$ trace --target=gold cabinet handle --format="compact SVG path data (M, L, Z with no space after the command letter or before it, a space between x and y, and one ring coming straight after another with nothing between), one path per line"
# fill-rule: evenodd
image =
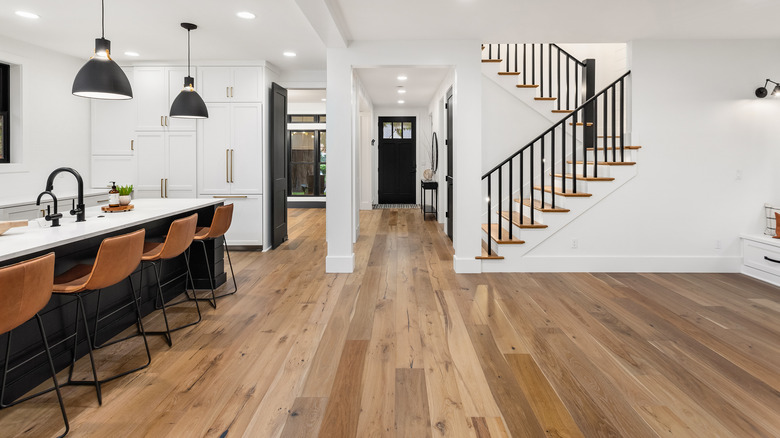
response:
M164 116L161 115L161 126L164 126Z
M163 198L164 198L163 191L163 179L161 179L160 193L160 197Z
M134 140L131 140L131 151L135 150L134 149Z
M229 87L226 87L226 97L230 97L229 92Z
M46 213L46 210L42 209L40 210L41 214L41 217L45 217Z
M104 199L106 200L97 200L96 203L101 204L99 203L109 202L109 199Z
M231 98L234 97L233 92L233 88L231 85L230 90L230 96Z
M168 180L166 177L165 182L165 198L168 198Z
M230 182L229 173L229 149L226 149L226 183L228 183Z
M165 116L165 124L166 128L168 125L169 127L168 116Z
M230 182L232 183L234 182L233 178L234 164L234 149L230 149L231 155L231 160L230 158L231 163L230 172Z

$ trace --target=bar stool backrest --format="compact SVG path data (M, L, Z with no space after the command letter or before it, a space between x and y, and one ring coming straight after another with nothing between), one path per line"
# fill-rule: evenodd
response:
M198 214L196 213L188 217L175 220L171 225L159 257L162 259L169 259L177 256L183 253L192 243L196 230Z
M118 283L130 275L140 263L144 244L145 230L141 229L131 233L104 239L99 248L90 276L85 285L86 290L95 290L104 288Z
M208 234L203 238L208 239L213 239L224 235L228 230L232 222L233 208L233 204L228 204L216 208Z
M3 334L17 327L33 317L39 311L44 308L50 299L53 287L55 256L53 252L43 256L5 267L0 268L0 334Z

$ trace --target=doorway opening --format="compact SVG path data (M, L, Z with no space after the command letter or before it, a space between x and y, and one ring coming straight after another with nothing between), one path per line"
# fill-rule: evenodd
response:
M379 145L378 198L379 204L414 204L416 200L416 140L415 136L416 128L416 117L405 116L403 117L379 117Z
M289 97L287 118L288 144L287 156L288 160L288 207L293 208L325 208L327 188L327 143L325 89L291 89L287 91Z

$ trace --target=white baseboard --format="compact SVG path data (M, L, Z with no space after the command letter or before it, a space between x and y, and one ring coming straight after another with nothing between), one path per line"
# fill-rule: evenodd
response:
M771 284L776 286L780 286L780 281L777 275L772 274L753 268L749 266L742 266L741 273L763 281Z
M472 257L461 258L454 254L453 259L453 268L455 272L460 274L471 273L482 273L482 266L481 261L476 259Z
M350 256L326 256L326 273L351 273L354 271L355 257L353 252Z
M595 257L547 256L541 257L525 256L514 259L492 260L482 262L482 272L652 272L707 273L737 273L742 271L742 256L717 257L677 256L613 256Z
M360 210L372 210L373 208L373 206L371 202L367 202L365 201L360 203Z

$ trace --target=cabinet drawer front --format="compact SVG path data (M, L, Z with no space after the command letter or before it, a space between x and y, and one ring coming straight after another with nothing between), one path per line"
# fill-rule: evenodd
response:
M774 246L752 241L745 241L744 252L744 261L745 265L760 270L780 276L780 247Z

